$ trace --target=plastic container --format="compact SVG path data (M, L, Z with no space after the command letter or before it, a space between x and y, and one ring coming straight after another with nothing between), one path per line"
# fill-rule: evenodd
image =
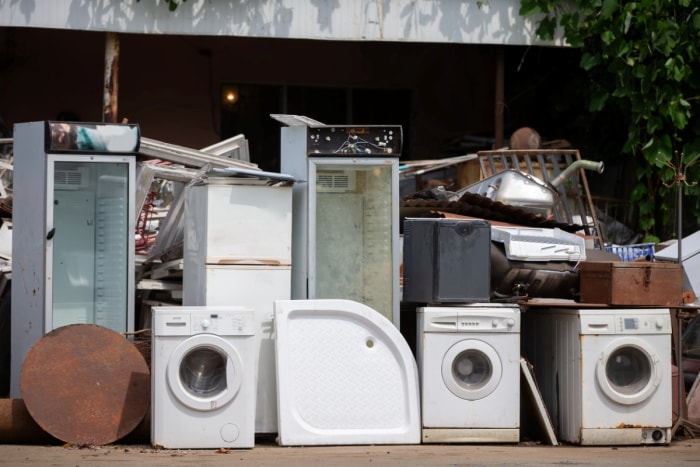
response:
M404 242L403 293L402 300L407 302L432 304L443 303L455 303L486 302L490 301L490 264L491 229L488 221L473 219L417 218L405 218L404 223Z
M522 227L502 227L492 226L492 240L504 243L507 258L512 260L529 261L586 261L585 238L561 230L557 228L549 229Z
M605 247L605 251L617 254L623 262L629 262L641 259L645 259L648 261L654 261L654 243L649 243L647 244L617 245L610 245Z

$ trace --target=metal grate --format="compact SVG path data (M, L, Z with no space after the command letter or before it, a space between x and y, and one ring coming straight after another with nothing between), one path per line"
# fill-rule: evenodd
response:
M355 185L354 173L324 171L317 173L317 190L325 192L347 192L354 191Z
M56 170L54 173L54 186L56 189L71 190L76 190L87 186L87 179L86 168L82 167L75 170Z

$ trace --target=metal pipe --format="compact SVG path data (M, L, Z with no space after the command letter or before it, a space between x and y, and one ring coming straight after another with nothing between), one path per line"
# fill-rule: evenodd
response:
M494 134L495 148L504 148L504 116L505 100L504 81L505 77L504 54L503 46L498 46L496 53L495 87L495 113Z
M565 180L574 172L580 168L596 171L598 173L602 173L604 169L604 164L602 161L598 162L586 160L579 160L575 161L550 182L552 186L557 187L564 183Z
M61 442L49 434L32 418L25 405L23 399L18 399L0 398L0 443L5 444L34 444L59 443Z
M120 43L119 34L107 31L105 43L105 60L104 75L103 98L103 122L108 123L117 123L119 77L118 79L119 69Z

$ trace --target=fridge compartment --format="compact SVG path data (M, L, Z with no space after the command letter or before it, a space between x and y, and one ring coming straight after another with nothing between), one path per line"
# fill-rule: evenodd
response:
M184 256L186 263L190 261L201 261L208 264L254 264L291 265L292 185L274 186L250 184L209 183L190 186L186 195L185 210L186 235L184 241Z

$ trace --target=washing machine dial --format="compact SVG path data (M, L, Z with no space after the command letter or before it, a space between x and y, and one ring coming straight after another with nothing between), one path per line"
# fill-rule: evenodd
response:
M515 324L515 320L512 318L508 318L506 322L506 323L508 327L513 327Z
M206 318L202 318L201 323L202 329L208 329L211 325L211 323L210 319Z
M655 321L655 324L656 328L660 330L663 329L664 325L664 320L662 319L663 318L657 317Z

